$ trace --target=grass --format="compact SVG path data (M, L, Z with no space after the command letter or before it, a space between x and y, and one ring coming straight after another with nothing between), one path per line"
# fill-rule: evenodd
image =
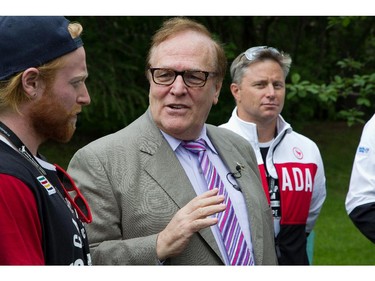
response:
M360 137L363 125L357 125L349 128L345 123L329 123L310 124L302 128L300 132L311 138L316 142L320 149L324 163L327 183L327 197L315 227L315 235L313 261L313 265L375 265L375 246L361 234L353 224L347 215L345 208L345 200L348 188L354 156Z
M313 256L313 265L375 265L375 246L360 233L355 227L349 218L346 213L344 204L349 182L354 155L360 136L363 125L357 125L349 128L346 123L336 122L325 122L323 123L313 123L297 127L297 131L309 137L316 142L320 149L324 163L327 182L327 197L317 222L314 230L315 234ZM75 151L90 141L89 138L75 135L69 144L63 144L49 143L41 147L41 153L47 157L51 162L55 162L66 168L70 159Z

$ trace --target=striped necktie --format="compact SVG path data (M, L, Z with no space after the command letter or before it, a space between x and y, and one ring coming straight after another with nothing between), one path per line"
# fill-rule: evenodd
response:
M221 179L215 167L209 159L206 149L206 143L202 138L196 141L182 142L182 146L186 149L198 155L200 164L209 189L210 190L216 186L219 190L219 195L223 194L225 197L226 210L217 214L218 220L218 225L225 247L227 251L229 260L231 265L254 265L253 257L248 247L234 210L232 203Z

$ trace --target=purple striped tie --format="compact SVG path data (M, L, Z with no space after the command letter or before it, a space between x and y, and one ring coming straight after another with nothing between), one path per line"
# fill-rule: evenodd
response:
M226 210L217 214L218 220L218 225L229 259L231 265L253 265L254 261L251 253L248 247L242 231L238 222L235 212L228 194L220 177L211 161L209 159L206 150L206 142L202 139L195 141L183 142L182 146L186 149L198 155L200 164L209 188L210 190L215 187L219 188L219 195L224 194L225 198Z

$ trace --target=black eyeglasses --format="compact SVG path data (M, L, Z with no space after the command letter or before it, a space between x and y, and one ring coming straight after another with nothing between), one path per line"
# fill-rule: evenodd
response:
M245 51L244 54L246 58L250 61L254 60L262 51L267 50L271 51L273 53L282 55L276 48L265 46L255 46L257 47L252 47Z
M172 85L176 79L178 75L181 75L186 86L191 87L201 87L205 86L207 80L210 75L212 76L216 74L215 72L201 71L192 71L188 70L184 71L176 71L171 69L159 68L149 68L150 72L151 72L154 83L167 86Z
M55 165L58 177L63 188L66 197L72 205L77 212L79 217L83 222L90 223L92 222L92 216L91 211L87 202L80 191L75 184L72 178L68 175L66 171L56 164Z

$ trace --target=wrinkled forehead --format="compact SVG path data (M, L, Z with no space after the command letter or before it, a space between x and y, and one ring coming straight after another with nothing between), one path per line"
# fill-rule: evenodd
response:
M153 47L150 54L150 66L167 67L159 65L165 63L179 65L177 64L185 63L193 67L195 64L200 67L209 67L211 71L213 69L216 56L216 51L212 40L205 35L194 31L183 31L169 37L158 45Z
M243 78L244 78L256 81L257 80L267 80L269 79L277 81L283 81L285 80L284 73L282 68L278 62L272 59L268 58L263 60L254 61L249 64L244 68L243 73Z

